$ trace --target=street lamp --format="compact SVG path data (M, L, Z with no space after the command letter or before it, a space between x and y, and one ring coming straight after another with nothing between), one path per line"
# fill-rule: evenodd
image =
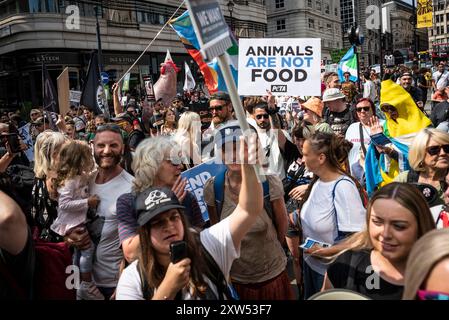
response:
M231 31L234 32L233 19L233 12L235 4L232 0L230 0L227 4L228 9L230 14L231 26Z

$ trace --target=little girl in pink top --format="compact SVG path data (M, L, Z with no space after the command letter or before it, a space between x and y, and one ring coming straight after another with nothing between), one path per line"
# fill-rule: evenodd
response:
M94 162L90 147L83 141L74 140L65 144L61 149L57 166L57 174L56 187L59 195L58 204L58 215L51 227L52 230L62 236L67 235L73 228L85 225L87 214L89 208L94 209L98 206L100 200L97 195L89 195L88 187L91 177L90 173L94 170ZM100 292L92 280L92 271L93 257L95 250L95 246L92 241L90 247L84 250L80 250L80 261L81 283L80 288L77 292L77 298L80 300L104 300L104 296Z

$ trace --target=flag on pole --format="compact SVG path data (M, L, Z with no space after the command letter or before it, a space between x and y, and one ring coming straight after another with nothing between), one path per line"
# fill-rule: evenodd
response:
M106 97L102 83L99 69L97 53L93 52L89 63L87 78L85 80L82 91L81 95L80 104L86 106L96 114L105 114L105 116L109 118L109 111L107 102Z
M45 64L43 63L42 62L43 82L43 110L52 112L59 113L58 99L57 92L54 86L47 69Z
M188 11L185 11L182 15L170 21L170 25L179 36L186 49L195 61L199 67L205 81L208 91L212 93L219 91L228 91L226 87L225 82L218 64L218 59L215 59L208 63L205 62L200 52L200 48ZM228 49L226 53L226 57L231 67L231 71L236 84L237 86L238 72L238 47L237 42L233 37L233 46Z
M56 123L57 119L57 115L59 112L58 99L57 92L49 74L45 64L42 61L42 75L43 97L43 112L45 116L44 121L48 120L50 128L56 131L57 129Z
M346 72L350 72L351 75L350 78L351 81L355 82L358 80L357 65L357 58L354 49L354 47L351 47L348 51L343 57L340 61L338 66L338 70L337 70L339 78L341 82L345 81L343 74Z
M189 67L186 61L184 66L185 72L185 80L183 90L186 91L192 90L195 88L196 84L196 83Z

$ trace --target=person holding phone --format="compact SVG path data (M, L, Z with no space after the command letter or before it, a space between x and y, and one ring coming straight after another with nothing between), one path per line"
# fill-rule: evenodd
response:
M138 217L140 244L139 260L135 261L124 270L119 280L116 296L117 300L172 300L176 298L184 300L211 299L231 299L230 290L223 294L219 288L224 288L221 284L213 281L206 255L210 255L223 275L223 279L228 279L231 266L234 260L239 257L241 241L257 219L263 208L263 197L262 186L258 181L253 167L246 163L254 163L256 145L254 136L248 143L248 149L241 138L240 143L240 154L244 154L245 158L242 165L242 184L237 207L230 216L198 234L190 229L186 219L182 212L183 208L173 192L168 187L153 187L139 193L136 202ZM181 240L187 243L187 257L177 262L171 262L170 245L175 241Z
M15 131L17 131L13 125L9 124L0 123L0 173L5 172L9 166L17 164L29 166L30 164L28 159L23 152L27 147L21 140L19 134Z

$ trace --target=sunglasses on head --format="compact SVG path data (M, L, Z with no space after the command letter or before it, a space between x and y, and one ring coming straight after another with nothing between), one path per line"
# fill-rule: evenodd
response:
M432 156L438 155L440 153L441 149L447 154L449 154L449 144L445 144L445 145L436 146L432 146L427 148L427 153Z
M220 106L209 107L210 112L213 112L214 110L216 111L220 111L222 110L224 106L222 105L218 105Z
M362 107L356 108L357 113L358 112L363 112L361 111L368 112L369 112L371 108L368 106L366 107Z
M423 290L418 290L417 295L420 301L421 300L444 300L448 301L449 299L449 294L440 292Z
M269 119L269 115L267 114L259 114L261 115L256 115L256 119L259 120L263 119L261 118L265 119Z

